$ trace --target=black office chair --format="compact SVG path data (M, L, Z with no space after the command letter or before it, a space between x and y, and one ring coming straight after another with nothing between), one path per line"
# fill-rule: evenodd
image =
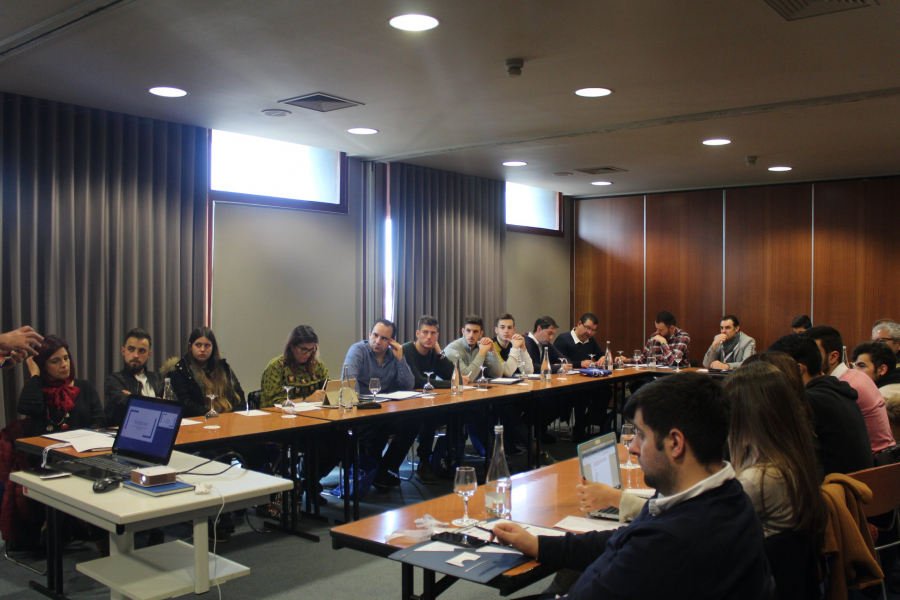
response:
M815 539L811 532L786 531L767 537L764 541L764 550L769 562L778 597L783 600L820 600L822 596L819 581L819 573Z

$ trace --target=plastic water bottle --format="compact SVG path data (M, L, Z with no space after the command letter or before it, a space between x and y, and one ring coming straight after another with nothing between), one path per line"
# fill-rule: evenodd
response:
M352 394L350 390L349 377L348 370L349 372L349 365L345 363L342 368L341 381L341 387L339 395L339 412L348 412L352 410Z
M549 350L547 346L544 346L543 351L540 374L541 380L543 382L550 382L551 380L552 370L550 362L549 354Z
M461 395L463 391L462 389L460 372L459 363L459 359L457 358L451 379L451 395Z
M511 493L512 485L510 473L505 456L502 425L494 426L495 438L493 456L487 474L485 486L485 498L486 512L492 516L502 517L511 514Z

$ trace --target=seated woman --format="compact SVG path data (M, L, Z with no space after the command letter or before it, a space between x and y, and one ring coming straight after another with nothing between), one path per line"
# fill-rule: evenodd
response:
M245 401L244 393L236 376L225 360L220 355L215 336L211 329L206 327L198 327L190 334L186 353L172 365L173 360L168 361L161 371L170 380L178 402L184 406L183 417L204 416L207 412L207 396L212 395L216 396L213 406L218 413L231 412L234 406L243 406Z
M311 326L299 325L290 332L282 354L274 358L270 361L262 375L260 402L260 408L272 407L286 398L285 386L292 388L290 394L292 400L299 399L311 402L320 402L325 399L324 384L328 377L327 366L317 358L318 337Z
M27 359L26 364L31 377L26 383L18 400L17 412L32 418L33 435L41 435L45 433L84 428L98 429L106 426L103 408L94 386L88 381L75 378L75 367L66 341L59 337L51 335L44 338L36 356Z
M732 414L730 438L730 452L737 478L750 498L762 524L765 537L788 530L819 532L827 519L819 490L821 478L814 451L813 435L801 403L795 398L796 388L782 371L768 362L758 360L749 362L736 370L727 380L725 388L732 401ZM644 500L601 484L590 483L576 486L583 511L619 505L622 519L635 516L642 508Z

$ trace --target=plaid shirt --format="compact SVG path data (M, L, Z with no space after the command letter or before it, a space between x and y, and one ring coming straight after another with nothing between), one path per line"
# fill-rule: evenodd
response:
M640 362L646 362L651 353L654 353L659 363L671 366L675 366L675 360L678 355L682 356L682 364L687 367L688 363L688 357L690 342L690 335L686 332L676 327L673 335L668 341L668 345L663 345L653 339L657 334L653 332L645 345Z

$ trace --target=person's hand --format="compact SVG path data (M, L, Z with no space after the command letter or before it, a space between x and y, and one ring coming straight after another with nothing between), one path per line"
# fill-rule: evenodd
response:
M467 375L463 375L462 378L463 385L468 385L470 380L469 376Z
M17 350L19 351L5 352L0 351L0 368L5 369L14 367L26 360L28 356L25 350Z
M129 396L131 395L131 392L128 390L123 390L121 391L124 395Z
M611 506L618 508L623 492L620 490L601 483L589 483L583 480L581 484L576 485L576 490L580 503L579 510L584 513L595 510L603 509Z
M36 364L33 357L29 357L26 361L26 365L31 376L41 376L40 368Z
M390 347L393 354L397 360L402 360L403 356L402 346L398 343L392 338L387 341Z
M651 340L652 341L656 342L663 345L667 345L668 343L667 339L666 338L662 336L657 334L652 337Z
M513 348L522 349L525 345L524 337L519 334L514 334L511 341Z
M24 351L27 356L35 356L40 345L44 338L36 332L29 326L25 326L18 329L6 333L0 334L0 350L10 353Z
M500 521L494 526L493 531L494 536L503 544L511 546L525 554L532 557L537 557L538 553L538 538L528 533L519 525L505 521Z
M317 390L305 399L306 402L323 402L327 396L324 390Z
M479 342L479 355L484 356L493 349L493 340L487 337L483 337Z
M718 361L714 361L710 366L709 368L713 369L722 370L730 370L730 368L728 364Z
M440 346L438 342L435 342L435 344L433 348L434 352L439 355L442 354L442 351Z
M590 368L592 364L591 360L588 360L590 359L582 361L581 365L581 368Z
M711 347L716 348L721 344L725 342L727 338L727 334L720 334L716 336L715 336Z

